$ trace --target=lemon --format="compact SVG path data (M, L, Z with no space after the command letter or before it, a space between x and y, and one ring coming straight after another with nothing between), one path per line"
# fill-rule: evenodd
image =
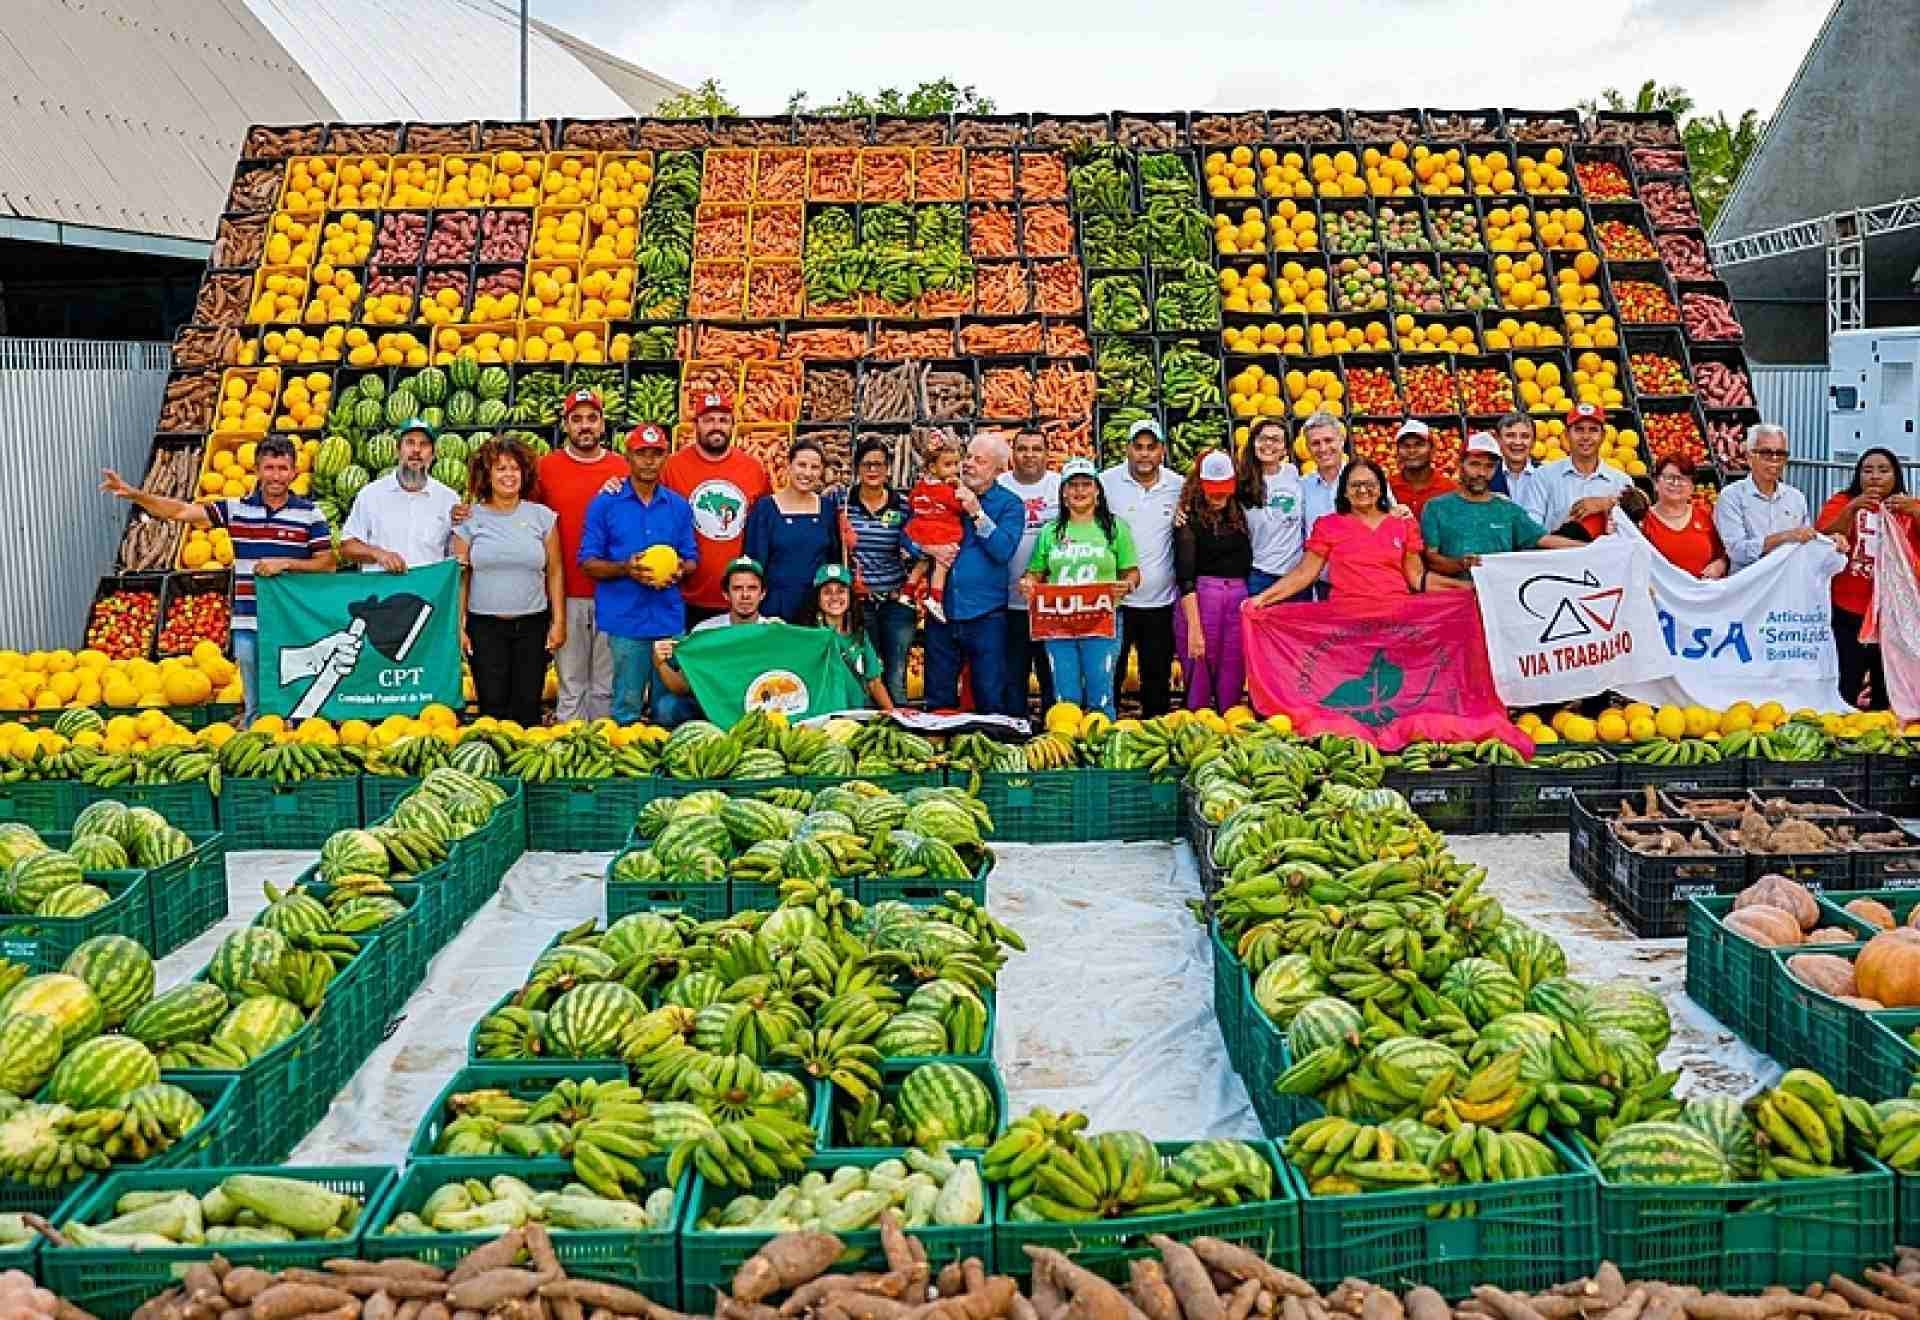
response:
M1684 710L1678 706L1668 705L1660 708L1654 719L1655 728L1659 735L1671 739L1676 739L1686 736L1688 726Z
M1654 718L1643 715L1630 718L1628 722L1629 738L1635 742L1649 741L1658 736L1658 731Z
M1596 730L1599 738L1603 741L1611 743L1625 741L1629 735L1629 723L1624 714L1617 709L1609 709L1601 714L1596 723Z
M1578 743L1590 743L1595 741L1598 732L1595 720L1579 715L1570 715L1562 731L1569 742Z

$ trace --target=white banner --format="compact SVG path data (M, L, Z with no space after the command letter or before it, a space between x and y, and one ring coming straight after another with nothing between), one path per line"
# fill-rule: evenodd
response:
M1615 510L1611 540L1640 546L1646 555L1668 663L1667 677L1616 689L1631 700L1722 709L1737 702L1777 701L1789 710L1808 708L1823 712L1848 712L1837 690L1838 663L1831 625L1831 578L1847 563L1844 555L1825 537L1776 550L1727 580L1697 580L1652 550L1635 525Z
M1861 640L1879 643L1888 692L1883 695L1891 709L1904 721L1920 720L1920 570L1906 535L1906 519L1883 508L1871 522L1876 534L1873 597Z
M1606 536L1585 548L1507 553L1484 557L1472 571L1491 666L1499 695L1509 706L1531 706L1569 701L1666 675L1672 668L1649 591L1648 545Z

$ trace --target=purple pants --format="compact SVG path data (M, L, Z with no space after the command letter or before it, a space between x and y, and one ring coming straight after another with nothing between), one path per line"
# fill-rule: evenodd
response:
M1205 643L1205 657L1197 662L1190 656L1187 617L1184 602L1176 602L1173 613L1176 645L1186 686L1186 708L1194 710L1210 707L1222 712L1243 700L1246 674L1240 608L1249 595L1243 578L1200 577L1196 584L1197 607Z

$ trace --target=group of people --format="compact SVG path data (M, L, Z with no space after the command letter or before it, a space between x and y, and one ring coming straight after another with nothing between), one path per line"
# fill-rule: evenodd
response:
M1122 676L1134 662L1144 717L1170 710L1172 662L1180 660L1188 707L1225 709L1244 699L1243 613L1289 602L1471 589L1471 571L1484 555L1576 546L1606 533L1615 506L1635 520L1659 554L1696 577L1725 578L1779 548L1826 534L1849 556L1832 590L1844 696L1871 706L1887 702L1878 649L1858 637L1871 597L1879 508L1900 514L1920 553L1920 501L1908 493L1899 460L1884 448L1862 454L1849 485L1810 517L1805 497L1783 480L1789 450L1782 427L1755 425L1746 443L1752 474L1729 485L1710 508L1696 498L1693 469L1675 456L1655 464L1651 499L1600 456L1607 416L1597 405L1578 404L1565 417L1566 458L1536 464L1534 419L1515 412L1465 442L1456 483L1436 470L1431 429L1409 418L1395 437L1396 474L1349 452L1342 420L1319 411L1299 427L1312 465L1302 474L1279 418L1255 421L1238 455L1209 449L1184 476L1168 467L1165 435L1152 419L1132 424L1123 461L1104 470L1080 457L1051 472L1046 438L1034 429L933 447L910 491L893 485L894 454L877 439L859 444L845 492L827 492L827 455L810 439L794 442L777 489L762 463L735 443L731 400L713 392L693 401L693 442L674 453L664 428L636 425L613 452L599 395L580 388L563 402L564 444L540 458L508 437L491 438L471 456L468 491L455 492L430 476L438 434L421 418L402 426L397 468L359 492L337 543L315 503L292 493L297 454L283 436L256 447L257 485L249 496L197 504L135 490L109 470L102 486L158 517L227 528L234 546L233 644L252 718L257 660L255 577L334 570L337 561L394 573L453 557L463 565L463 636L482 713L537 724L549 657L558 676L557 718L679 723L699 712L674 653L688 630L776 622L828 628L841 638L840 654L878 709L906 703L908 654L925 613L925 702L930 708L1025 716L1030 693L1114 715ZM1038 587L1103 585L1116 603L1111 635L1035 640L1027 608Z

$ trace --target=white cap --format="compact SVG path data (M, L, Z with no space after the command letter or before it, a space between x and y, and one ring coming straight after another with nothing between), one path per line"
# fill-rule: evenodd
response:
M1479 453L1486 454L1497 459L1502 458L1502 451L1496 438L1491 434L1483 431L1471 434L1467 439L1464 452L1468 454Z
M1408 418L1402 424L1396 433L1396 438L1411 434L1431 438L1431 429L1429 425L1416 418Z
M1201 481L1234 481L1237 475L1232 461L1223 451L1215 449L1208 452L1201 461L1198 475Z
M1158 422L1150 418L1144 418L1135 421L1129 428L1127 435L1129 441L1142 434L1149 434L1158 442L1165 444L1165 437Z

